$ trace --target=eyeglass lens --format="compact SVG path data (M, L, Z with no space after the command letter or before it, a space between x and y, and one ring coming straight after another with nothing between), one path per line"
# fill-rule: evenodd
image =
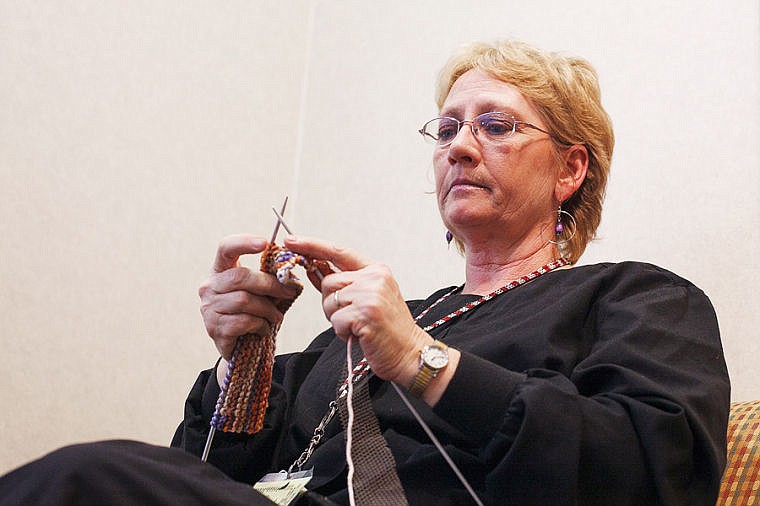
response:
M454 119L446 117L436 118L426 123L420 132L428 142L442 146L449 144L454 140L464 125L470 126L477 137L482 133L487 140L496 141L509 137L515 132L515 120L512 116L502 113L485 113L476 117L471 121Z

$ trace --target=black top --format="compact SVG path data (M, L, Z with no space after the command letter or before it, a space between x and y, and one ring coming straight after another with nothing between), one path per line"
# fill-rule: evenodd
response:
M463 353L457 371L439 403L432 409L421 401L413 402L485 504L638 504L714 505L725 461L730 386L714 310L703 292L687 281L663 269L647 264L629 262L585 266L551 272L495 298L430 333ZM345 362L345 344L329 330L319 335L304 352L277 357L265 429L253 436L217 433L209 460L236 480L254 483L263 473L287 468L302 452L336 392ZM392 388L375 377L370 382L372 401L385 438L393 454L410 505L471 505L472 500ZM315 476L308 486L340 504L347 504L344 433L337 415L306 467L313 466ZM200 456L219 391L213 369L201 373L186 402L185 417L172 443ZM477 297L454 294L418 322L425 326ZM416 316L450 287L409 305Z

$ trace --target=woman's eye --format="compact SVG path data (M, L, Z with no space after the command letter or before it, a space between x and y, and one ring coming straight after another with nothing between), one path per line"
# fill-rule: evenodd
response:
M481 129L489 135L496 136L502 136L511 133L513 129L513 124L505 120L489 119L481 122Z
M457 132L457 126L453 124L443 124L439 126L438 133L438 141L447 141L451 139L456 136Z

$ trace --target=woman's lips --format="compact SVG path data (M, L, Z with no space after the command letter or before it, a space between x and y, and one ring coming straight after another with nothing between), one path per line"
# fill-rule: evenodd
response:
M451 183L449 187L449 193L455 191L483 190L487 190L487 187L474 181L468 179L462 178L455 178Z

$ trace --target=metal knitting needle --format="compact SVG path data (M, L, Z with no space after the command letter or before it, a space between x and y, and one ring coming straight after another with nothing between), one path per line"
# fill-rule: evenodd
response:
M406 406L412 414L451 469L478 506L483 506L482 502L468 481L449 455L431 429L411 403L406 395L396 383L390 381L390 383Z
M272 205L272 210L276 216L278 220L278 224L281 224L288 234L294 235L293 233L286 223L285 222L282 213L278 212Z
M202 463L207 461L211 446L215 435L216 429L214 425L210 425L210 429L201 458ZM284 214L288 200L288 196L286 195L283 202L280 213L274 212L277 214L278 218L271 237L270 244L275 242L281 222L284 226L282 219L282 214Z
M278 212L272 205L272 210L277 217L279 225L280 223L288 234L295 235L285 222L281 212ZM320 281L325 277L317 268L313 271Z
M282 219L282 215L284 215L285 210L288 200L288 196L286 195L280 211L279 213L275 212L277 215L278 219L275 225L273 233L270 242L270 244L274 243L279 230L280 224L285 225ZM286 226L284 228L290 233Z

